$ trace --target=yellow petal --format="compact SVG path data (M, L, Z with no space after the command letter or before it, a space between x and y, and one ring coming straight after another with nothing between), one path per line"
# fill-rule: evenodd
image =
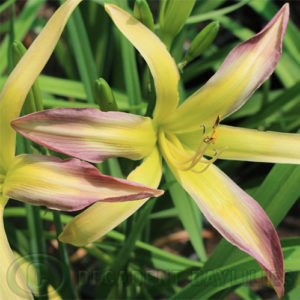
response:
M98 239L104 235L130 216L148 200L143 198L143 200L120 203L97 203L92 206L74 218L65 228L63 232L59 237L61 241L72 244L77 246L81 246ZM130 173L128 179L151 187L156 188L160 181L162 172L161 157L156 147L151 154L145 159L143 163Z
M299 164L300 162L300 134L293 134L274 132L270 131L264 132L256 130L221 125L218 129L218 137L214 146L215 149L225 150L220 152L219 157L225 159L239 160L265 162Z
M283 294L284 273L283 266L283 258L278 236L271 222L263 210L256 201L247 194L219 169L212 164L205 172L199 174L192 171L183 171L178 169L174 164L174 152L175 145L162 134L160 135L160 143L163 155L178 181L191 196L195 201L203 213L211 224L231 243L252 256L258 261L266 272L275 289L279 295Z
M156 106L154 114L154 119L158 122L164 121L167 115L171 114L177 106L179 98L177 87L178 86L179 74L175 62L167 50L166 47L154 33L141 23L126 12L114 5L105 4L105 8L108 13L116 25L119 29L142 55L147 63L153 76L156 90Z
M29 139L53 150L67 154L85 160L93 162L100 162L111 157L123 157L135 160L141 159L150 154L156 143L156 132L154 128L152 120L149 118L121 112L102 112L97 109L58 108L49 110L42 111L24 116L13 121L12 125L14 129Z
M15 132L10 126L10 122L14 119L19 116L25 98L33 83L41 71L48 60L60 36L71 13L82 0L67 0L55 13L48 22L44 28L10 75L5 84L0 95L0 134L1 138L0 153L0 164L2 164L2 168L6 169L12 160L15 153Z
M223 119L241 107L261 84L269 77L274 70L281 56L282 48L282 42L285 32L288 20L289 12L289 7L287 3L273 18L262 31L257 34L250 39L236 47L228 56L217 72L204 86L185 101L168 122L168 129L178 132L185 132L197 130L202 122L207 126L212 126L219 114Z
M15 300L33 299L32 295L26 284L17 262L12 252L7 239L4 228L3 219L3 211L7 198L0 197L0 255L1 259L0 278L0 299L17 299Z
M300 134L283 133L268 131L264 132L258 130L235 127L224 125L220 125L217 130L217 137L215 143L210 146L206 152L207 155L214 156L217 150L218 158L224 159L262 162L300 164ZM203 130L196 131L177 135L182 144L196 152L203 139Z

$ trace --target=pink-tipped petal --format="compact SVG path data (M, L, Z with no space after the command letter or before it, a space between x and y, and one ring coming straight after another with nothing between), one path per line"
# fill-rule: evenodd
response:
M21 155L16 157L9 169L3 187L3 195L18 200L37 205L44 205L50 208L54 209L70 211L80 210L95 202L102 201L107 202L126 201L142 199L146 197L158 196L162 194L162 191L146 187L140 184L117 178L101 174L98 169L88 163L75 159L62 160L58 158L39 155Z
M151 119L126 113L118 112L102 112L96 109L84 108L64 108L60 109L51 109L31 114L17 119L12 122L13 128L27 138L51 149L60 152L82 159L93 162L100 162L111 157L123 157L136 160L141 159L150 154L154 147L156 142L156 136Z
M265 27L257 34L231 51L217 72L206 84L183 103L168 121L168 128L178 132L185 132L199 130L199 124L203 123L207 126L212 126L219 114L223 119L237 110L245 103L254 92L273 72L281 56L283 38L286 30L289 14L289 5L285 4L281 9Z
M148 199L147 198L142 200L119 203L96 203L75 217L65 228L59 239L64 242L79 246L85 245L100 238L122 222L142 206ZM162 173L162 165L160 153L156 147L151 154L145 159L141 165L140 165L129 174L128 179L156 188L159 184Z
M191 196L195 201L203 213L211 224L231 243L255 258L262 267L277 293L282 297L284 289L284 275L283 256L278 236L274 227L270 220L264 211L256 201L234 183L233 181L214 165L210 165L207 170L201 173L196 173L192 170L186 171L180 170L175 164L174 156L178 147L161 133L160 142L163 155L178 181ZM202 163L202 169L206 166Z

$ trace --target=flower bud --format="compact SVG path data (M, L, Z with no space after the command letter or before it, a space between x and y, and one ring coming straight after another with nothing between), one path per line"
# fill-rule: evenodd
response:
M107 82L102 78L100 78L95 81L95 97L101 111L117 111L118 109L116 102L111 89Z
M196 0L167 0L163 0L160 12L159 18L160 32L160 36L162 40L170 49L172 42L174 38L180 31L184 25L186 20L190 15L196 1Z
M217 22L212 22L209 24L199 32L192 42L183 60L183 64L189 63L197 57L201 55L212 43L215 39L218 33L219 29L219 23Z
M154 31L154 22L152 13L146 0L136 0L134 6L134 15L136 19L137 19L152 31Z

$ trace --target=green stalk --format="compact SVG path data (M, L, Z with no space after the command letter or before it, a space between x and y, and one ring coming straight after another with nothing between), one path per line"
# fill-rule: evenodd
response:
M66 295L64 295L66 298L71 299L77 299L77 294L76 296L75 287L72 278L70 270L71 269L67 251L66 244L60 242L57 238L59 247L59 253L61 261L64 265L65 266L64 270L66 271L64 275L65 281L64 291ZM53 221L55 226L57 237L59 236L59 235L63 230L60 213L61 212L53 210Z
M8 7L14 4L15 0L7 0L7 1L0 5L0 13L1 13L7 9Z
M73 13L68 22L66 27L71 41L72 48L74 52L77 65L81 78L84 84L85 89L87 96L87 103L94 103L94 95L93 90L94 82L97 78L97 72L89 41L83 21L81 14L79 9L77 8ZM63 1L59 1L62 3Z
M30 241L30 245L32 256L33 263L36 267L38 284L38 295L35 297L40 300L48 300L47 291L48 284L47 273L47 258L46 253L45 240L43 234L43 225L42 220L40 217L40 207L35 207L28 204L25 204L26 209L27 213L27 220L29 232L31 238Z
M9 25L9 41L7 55L8 66L8 70L10 71L13 69L14 65L14 64L12 60L12 44L15 38L14 20L15 8L13 4L11 7L11 13Z

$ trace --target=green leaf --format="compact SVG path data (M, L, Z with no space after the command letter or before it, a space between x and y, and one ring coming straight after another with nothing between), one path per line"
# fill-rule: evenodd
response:
M190 267L196 267L200 268L204 265L201 262L190 259L183 257L178 256L166 251L160 249L156 247L138 240L136 243L136 256L141 258L142 261L149 266L168 271L173 270L178 272ZM5 218L21 217L26 218L26 210L22 207L7 207L4 211ZM124 242L127 237L123 234L112 229L106 236L106 237L114 240L120 242ZM46 210L41 210L41 218L46 221L52 221L53 219L52 215L46 213ZM72 219L72 217L68 215L60 214L61 222L65 224L69 223ZM95 242L95 245L99 245L101 243ZM53 236L49 237L53 239Z
M234 292L236 294L240 297L245 300L262 300L262 299L259 295L252 291L250 287L246 285L241 285L243 286L239 286Z
M19 16L15 21L14 27L15 31L15 37L13 37L17 40L23 40L23 39L25 35L31 27L35 20L36 20L36 16L38 11L43 4L44 4L45 0L32 0L26 2L25 6ZM9 37L7 36L1 41L0 52L0 73L3 73L7 66L8 61L7 60L7 53L9 45Z
M1 13L7 9L8 7L14 4L15 0L7 0L7 1L0 5L0 13Z
M194 15L188 18L186 22L186 24L194 24L212 19L219 17L232 12L238 9L247 4L247 3L252 0L243 0L236 4L223 8L216 10L211 11L204 13L202 13L198 15Z
M86 103L86 93L84 87L82 83L77 81L59 78L44 75L40 75L38 79L42 92L50 93L54 95L85 100L85 102L73 101L58 99L45 95L43 97L43 102L46 107L89 107L98 108L98 105L91 103ZM129 111L128 98L125 93L118 90L113 89L113 93L118 103L119 110L124 111L124 110ZM137 108L144 112L146 107L146 102L142 102L137 106L132 107ZM7 77L3 75L0 79L0 88L2 87Z
M216 10L216 8L217 8L223 4L226 0L213 0L215 1L207 0L203 0L201 1L197 1L194 10L196 14L196 11L199 15L200 13L202 14L211 11Z
M133 47L129 41L120 33L119 35L121 43L121 48L123 68L124 74L123 72L123 77L125 81L126 91L128 96L130 107L130 113L139 113L140 111L139 109L135 109L132 107L139 105L141 101L142 97L141 95L140 84L135 56L135 52Z
M94 103L94 96L93 89L94 81L98 78L95 63L90 46L90 44L81 15L80 10L77 8L73 13L68 22L66 27L70 37L72 46L77 64L78 69L86 91L87 97L87 101L90 103Z
M216 293L226 288L258 278L263 277L264 273L260 268L256 261L249 256L236 262L229 264L223 267L213 269L209 271L203 269L196 273L191 283L170 299L190 299L205 300L207 299ZM300 238L292 238L290 239L285 239L281 241L284 255L286 272L300 271Z
M267 106L261 110L252 117L247 119L239 125L245 127L255 128L259 125L264 124L269 125L273 122L277 120L283 112L288 110L296 104L294 103L298 103L300 99L300 82L287 89L286 89Z

